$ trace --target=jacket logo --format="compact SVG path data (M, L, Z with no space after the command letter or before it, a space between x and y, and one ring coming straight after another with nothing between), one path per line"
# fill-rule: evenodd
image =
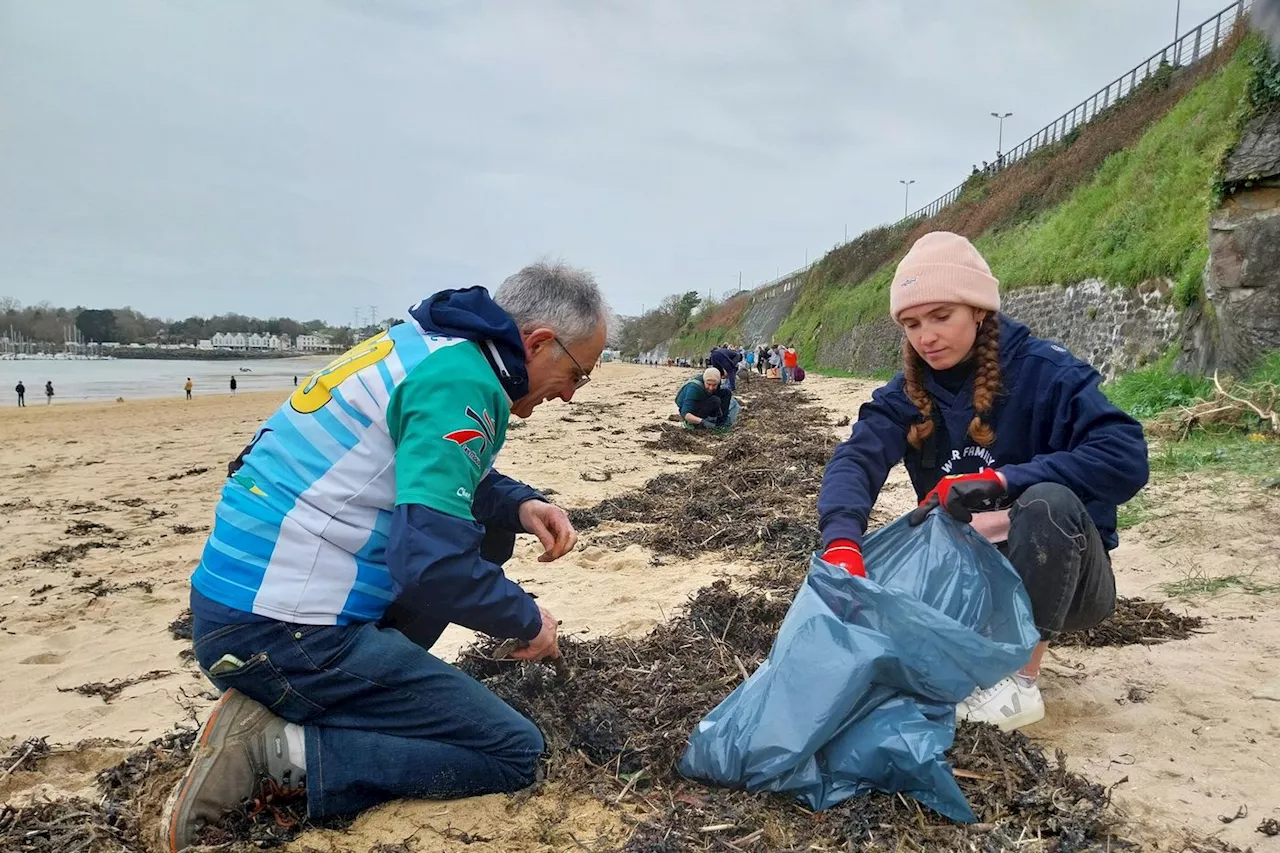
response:
M465 416L473 422L476 426L455 430L445 434L444 439L455 443L477 468L484 468L480 456L495 441L496 427L486 409L479 415L469 406L465 410ZM476 448L472 443L478 440L480 445Z

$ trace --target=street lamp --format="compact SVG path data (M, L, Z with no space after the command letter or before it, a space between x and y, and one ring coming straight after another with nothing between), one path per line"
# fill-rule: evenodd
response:
M997 112L992 112L990 116L997 118L999 122L998 142L997 153L997 164L1002 158L1002 150L1003 144L1002 140L1003 132L1003 120L1013 115L1012 111L1001 114Z
M911 184L915 183L915 179L909 180L901 180L898 182L904 185L904 218L909 215L909 188Z
M1180 10L1181 0L1177 0L1175 12L1175 22L1174 55L1173 66L1177 68L1180 51L1179 37L1180 31Z

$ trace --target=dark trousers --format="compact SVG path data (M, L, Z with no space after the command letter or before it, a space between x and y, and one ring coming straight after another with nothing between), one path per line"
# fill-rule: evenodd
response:
M718 394L709 394L693 406L691 413L699 418L717 420L723 415L723 409L722 402Z
M356 812L388 800L406 797L441 799L517 790L532 783L545 742L537 727L476 680L430 654L428 648L448 623L432 614L429 602L399 601L381 624L368 623L339 626L297 625L274 620L229 625L209 624L197 618L193 626L195 656L206 672L227 653L246 663L212 678L219 689L237 689L286 720L302 725L305 731L308 812L312 819ZM511 556L515 535L499 530L486 538L489 559Z
M1082 630L1097 625L1113 613L1116 605L1115 581L1109 554L1103 544L1099 532L1080 499L1067 487L1050 482L1032 486L1016 500L1011 510L1008 540L1001 548L1022 579L1030 599L1036 624L1043 640L1050 641L1060 632Z
M25 407L25 394L18 394L18 407Z

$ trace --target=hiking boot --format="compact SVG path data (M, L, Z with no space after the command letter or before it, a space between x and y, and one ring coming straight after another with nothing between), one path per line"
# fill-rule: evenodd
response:
M197 844L203 827L220 819L226 812L258 794L260 782L265 778L273 780L284 790L297 790L305 786L305 768L292 764L285 732L286 722L237 690L226 691L212 709L199 734L188 771L169 796L162 818L168 851L174 853Z
M996 725L1001 731L1011 731L1043 720L1045 710L1041 692L1034 682L1028 686L1014 676L1004 678L990 688L977 690L957 706L957 719Z

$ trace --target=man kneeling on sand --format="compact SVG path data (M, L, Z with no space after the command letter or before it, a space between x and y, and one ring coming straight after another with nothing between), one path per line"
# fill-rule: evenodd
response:
M541 402L557 398L568 402L585 383L605 344L607 308L590 274L560 265L537 264L507 279L492 298L483 288L441 292L411 307L406 321L356 347L302 384L230 466L213 528L191 582L195 658L223 693L201 731L192 764L166 804L165 828L171 852L198 843L202 826L254 794L265 779L284 789L304 789L311 819L351 813L400 797L445 798L514 791L533 783L545 741L536 726L474 680L427 651L450 622L528 644L511 656L529 661L559 657L556 619L501 570L520 531L538 536L549 562L572 550L577 536L566 514L530 487L492 471L512 414L526 419Z
M689 379L677 394L676 403L684 426L688 428L731 428L736 422L740 413L740 405L729 390L722 385L723 372L715 367L708 367L701 376L695 376Z

